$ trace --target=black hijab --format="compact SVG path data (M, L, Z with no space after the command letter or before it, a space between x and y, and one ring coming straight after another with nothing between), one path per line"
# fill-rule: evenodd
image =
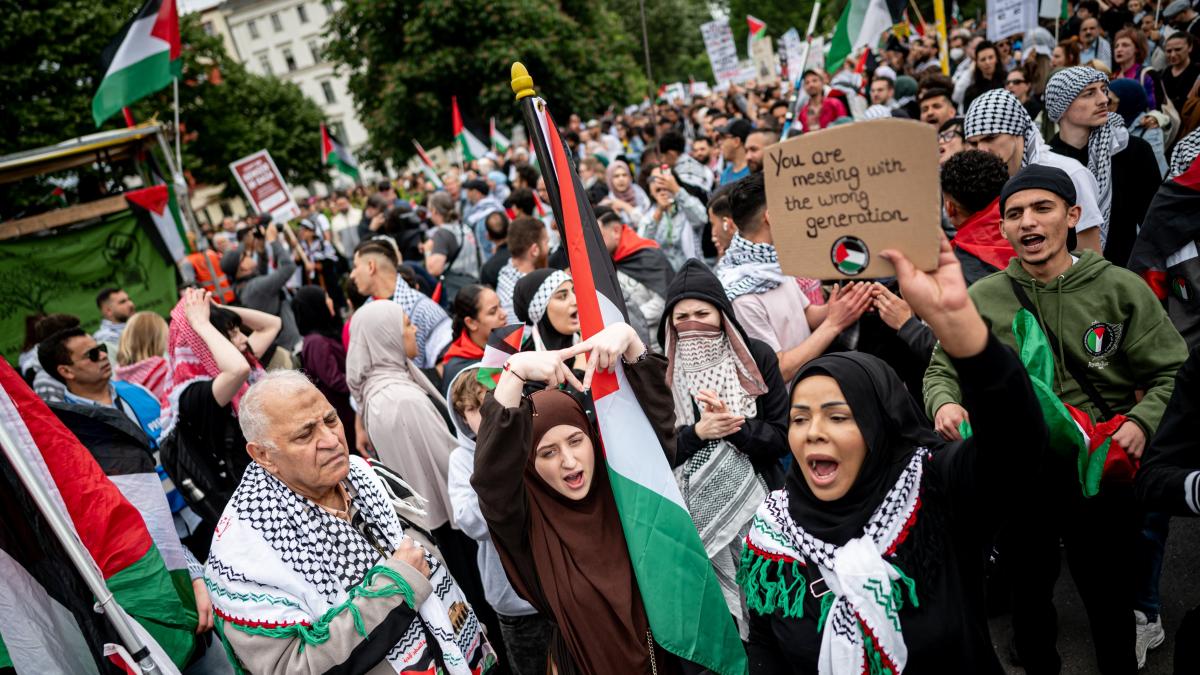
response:
M527 274L516 283L513 294L513 305L517 318L525 324L529 324L529 311L531 303L549 277L560 270L549 268L542 268ZM545 312L537 324L538 333L547 350L557 350L567 348L574 343L574 335L564 335L555 329L549 317L549 313Z
M292 307L297 329L301 336L306 336L312 333L317 333L330 338L341 340L342 324L340 319L330 313L326 300L326 292L318 286L302 286L296 293L292 300Z
M789 497L789 513L795 522L822 541L839 546L862 534L863 528L896 481L915 451L922 447L935 451L945 446L945 442L928 426L924 415L893 369L878 357L856 352L842 352L821 356L807 363L796 376L789 390L789 399L799 381L814 375L827 375L838 382L867 446L867 453L854 484L841 499L825 502L814 495L805 480L798 462L793 462L785 482Z

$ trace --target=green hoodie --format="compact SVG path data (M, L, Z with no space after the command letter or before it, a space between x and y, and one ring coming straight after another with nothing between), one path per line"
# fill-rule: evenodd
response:
M1157 298L1142 279L1130 271L1115 266L1094 251L1085 251L1067 271L1046 285L1032 278L1014 257L1006 269L983 278L970 287L969 293L983 318L1000 341L1016 349L1012 328L1014 315L1022 306L1013 291L1010 279L1020 283L1037 310L1039 320L1059 338L1059 349L1086 366L1098 391L1111 408L1135 421L1149 438L1154 433L1173 390L1175 375L1187 356L1186 343L1170 321ZM934 351L923 385L926 409L931 419L945 403L963 403L955 369L939 345ZM1084 411L1098 421L1103 416L1063 366L1063 353L1055 354L1055 391L1061 400ZM1146 391L1140 402L1135 399L1135 390Z

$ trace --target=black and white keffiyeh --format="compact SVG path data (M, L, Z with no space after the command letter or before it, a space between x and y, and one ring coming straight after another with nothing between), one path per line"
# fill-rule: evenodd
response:
M767 493L766 485L747 456L725 438L708 440L703 447L673 470L683 498L716 573L728 606L744 640L749 636L749 623L736 580L738 564L751 518ZM697 394L705 390L715 392L730 413L750 419L757 415L756 397L766 392L766 385L742 338L728 317L724 317L724 329L690 321L670 325L667 333L668 375L673 395L677 424L694 426L699 420Z
M528 309L529 324L536 326L544 316L551 298L560 285L571 279L570 274L562 270L556 270L543 281L530 301Z
M1200 154L1200 128L1193 131L1179 141L1172 152L1168 178L1172 180L1186 172Z
M864 672L864 663L879 662L887 668L884 672L902 673L908 657L898 612L906 604L917 605L915 583L889 560L916 518L927 451L918 449L864 527L861 535L839 547L816 538L793 520L789 512L787 489L771 492L755 514L747 540L747 549L739 576L751 608L765 614L779 611L788 617L802 616L802 601L807 591L804 572L794 571L799 576L788 585L781 580L768 581L770 567L787 564L802 568L815 564L833 599L824 614L828 617L822 629L818 671L820 675L858 675Z
M406 533L387 491L366 461L351 456L349 473L342 483L349 500L350 521L334 516L287 486L254 462L247 468L217 527L204 576L223 630L240 630L267 637L318 643L332 616L346 610L349 600L363 593L362 589L402 541ZM411 622L383 659L399 673L436 665L455 675L467 675L487 668L495 658L476 616L444 564L428 550L424 552L432 591L416 609L419 619ZM436 647L428 645L429 638L437 641Z
M435 328L443 322L449 321L449 316L437 303L417 290L408 285L402 276L397 276L396 288L392 299L402 308L417 330L416 335L419 355L424 356L426 343Z
M776 248L770 243L752 243L737 233L733 237L728 248L715 270L728 298L733 300L743 295L765 293L779 286L787 278L783 273L779 264Z
M1128 145L1129 133L1121 116L1110 112L1106 124L1090 130L1088 143L1088 168L1095 178L1099 189L1099 199L1106 222L1111 212L1111 168L1112 156ZM1108 77L1096 69L1083 66L1061 69L1051 77L1046 86L1045 99L1046 112L1052 121L1059 122L1070 106L1088 85L1099 82L1107 85Z
M994 89L986 92L973 101L964 120L964 137L968 139L978 136L997 134L1004 134L1022 137L1026 140L1021 167L1037 163L1040 156L1047 148L1023 104L1011 93L1003 89Z

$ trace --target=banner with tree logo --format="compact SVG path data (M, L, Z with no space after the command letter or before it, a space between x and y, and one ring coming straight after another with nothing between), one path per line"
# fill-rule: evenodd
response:
M176 278L173 266L165 257L150 224L137 218L131 210L125 210L106 217L96 224L80 228L61 228L47 235L0 241L0 350L5 358L15 364L25 338L27 316L42 313L69 313L80 317L84 330L93 331L98 327L100 319L95 300L97 293L107 286L120 287L127 291L139 310L155 311L167 317L176 300Z

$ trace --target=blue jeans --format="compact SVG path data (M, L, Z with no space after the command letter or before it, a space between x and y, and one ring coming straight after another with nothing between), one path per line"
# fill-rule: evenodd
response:
M1159 588L1170 519L1169 514L1157 512L1147 512L1143 517L1141 530L1137 545L1137 586L1135 594L1135 609L1142 611L1151 622L1158 618L1161 607Z

